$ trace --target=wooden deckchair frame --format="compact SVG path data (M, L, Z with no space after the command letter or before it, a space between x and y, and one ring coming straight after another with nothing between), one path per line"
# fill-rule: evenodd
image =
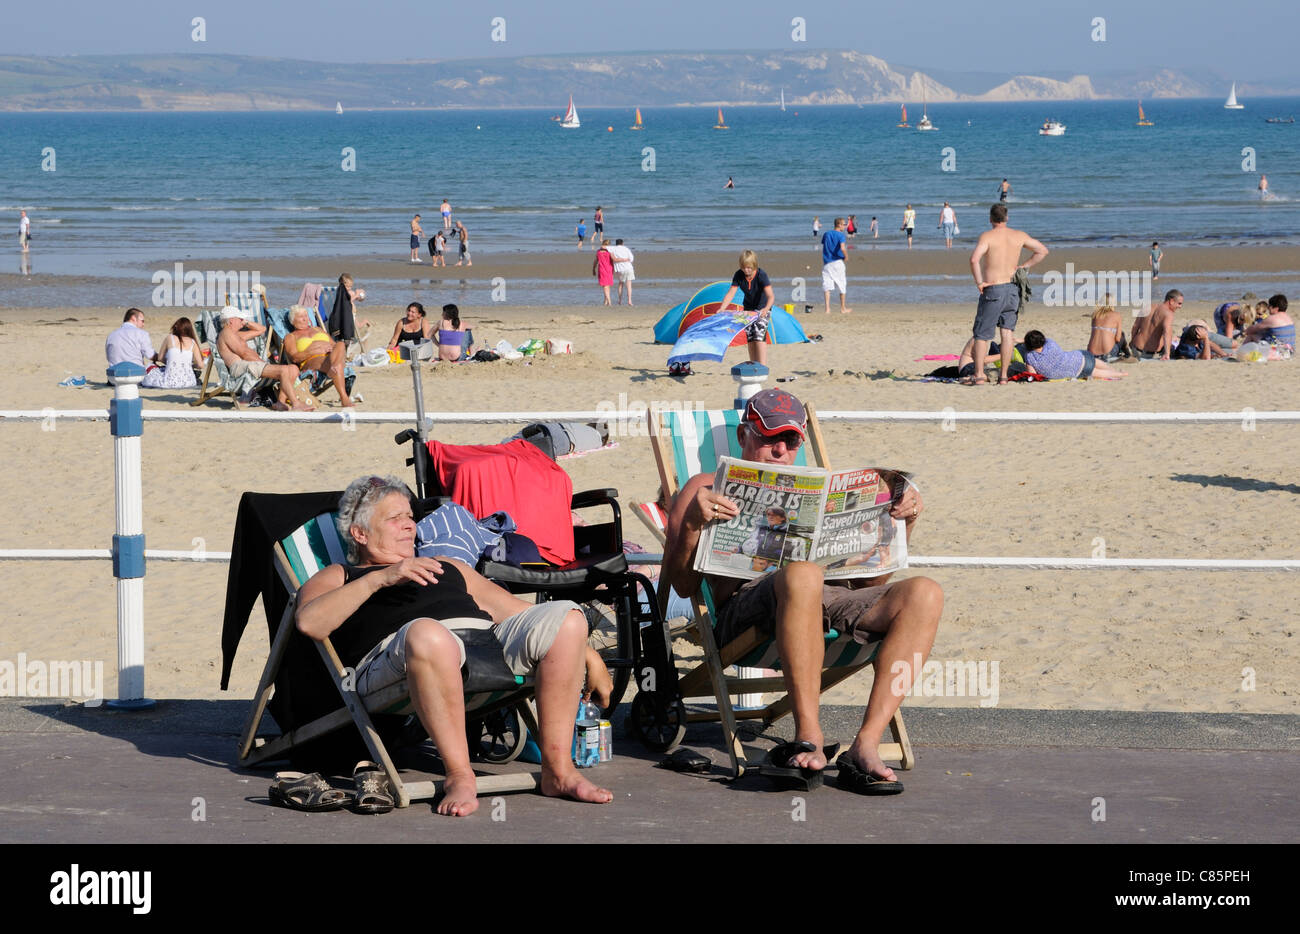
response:
M758 678L729 676L724 670L769 640L755 629L747 630L725 646L719 647L714 637L711 600L706 594L707 582L702 582L701 589L689 596L694 608L694 627L705 661L679 678L679 690L683 698L713 696L718 710L687 712L687 723L716 722L721 724L733 778L742 775L747 764L746 755L737 734L737 720L761 720L764 727L790 712L792 704L781 677ZM659 413L651 413L650 440L665 500L671 501L680 489L668 431ZM900 762L903 769L912 769L916 759L899 709L889 721L894 742L878 745L881 759ZM809 449L817 466L829 469L829 459L814 407L805 402ZM751 710L735 711L730 696L756 692L768 693L781 692L782 696L763 707ZM870 665L865 659L860 665L823 668L820 694ZM657 529L640 507L635 512L662 544L666 544L665 534ZM670 588L659 587L660 610L665 609Z
M238 747L238 761L241 766L248 766L283 757L293 748L351 725L356 727L373 761L379 765L389 780L396 807L407 807L412 801L435 799L442 792L445 780L404 782L399 773L359 694L345 683L349 676L328 637L316 643L322 661L342 699L343 706L313 721L288 731L269 741L260 740L256 734L274 691L274 683L284 658L294 626L294 616L298 593L302 585L281 543L277 541L273 549L278 572L291 596L278 625ZM540 772L475 776L478 796L519 791L530 791L540 787ZM529 703L520 703L518 695L511 693L501 701L473 709L472 713L485 715L503 707L516 705L522 727L536 737L541 734ZM397 683L372 696L371 706L386 711L409 696L404 683Z

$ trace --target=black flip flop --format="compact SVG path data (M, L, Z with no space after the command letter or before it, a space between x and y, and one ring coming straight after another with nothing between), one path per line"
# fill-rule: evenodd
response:
M797 755L816 751L817 747L809 741L797 741L779 744L769 751L763 763L750 771L768 777L781 790L792 790L811 791L823 785L824 770L802 768L790 765L790 760ZM840 747L837 743L823 748L823 753L828 761Z
M281 772L276 774L276 779L269 788L268 796L273 803L291 809L304 812L323 812L341 810L352 798L347 792L332 788L319 773Z
M852 760L851 755L847 752L838 757L836 761L838 787L861 795L874 796L892 795L902 793L904 788L901 782L886 780L872 775Z

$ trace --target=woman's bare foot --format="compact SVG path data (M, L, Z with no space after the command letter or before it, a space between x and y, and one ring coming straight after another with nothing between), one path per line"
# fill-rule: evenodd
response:
M575 769L559 776L543 774L541 784L542 795L554 797L563 797L586 803L606 804L612 802L613 794L606 789L598 787L584 777Z
M457 817L465 817L477 810L479 806L475 776L472 771L467 774L448 775L443 788L443 796L436 809L439 814Z

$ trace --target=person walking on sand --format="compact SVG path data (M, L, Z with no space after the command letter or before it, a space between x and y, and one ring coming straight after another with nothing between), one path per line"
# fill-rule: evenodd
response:
M1005 203L1008 199L1012 191L1012 187L1007 178L1003 178L998 188L999 202Z
M472 266L472 261L468 245L468 232L462 222L457 221L455 225L456 233L459 238L459 257L456 266L461 266L463 261L467 268Z
M1152 274L1152 282L1158 281L1160 273L1160 264L1164 252L1160 250L1158 242L1153 241L1149 256L1149 263Z
M941 213L939 225L943 232L945 238L947 250L952 248L952 240L957 227L957 223L954 210L950 206L949 202L945 201Z
M410 263L420 263L423 261L419 257L419 250L421 238L423 232L420 222L421 215L416 213L410 223L411 228L410 237Z
M606 239L601 242L593 261L592 274L598 278L598 286L602 289L604 298L603 306L611 306L610 288L614 280L613 260L609 251L609 241Z
M30 228L30 221L25 210L20 210L20 223L19 238L21 250L23 253L29 252Z
M822 282L826 314L830 314L831 292L838 287L840 294L840 310L842 314L851 313L852 309L846 307L846 262L847 258L846 235L844 231L845 220L838 216L834 221L833 229L822 235L822 251L823 259Z
M911 250L916 217L916 213L909 202L905 208L902 228L906 234L908 248Z
M1001 371L998 384L1008 384L1014 348L1014 331L1020 306L1020 288L1013 278L1039 262L1048 255L1048 249L1026 233L1007 226L1008 211L1005 204L999 203L992 206L989 213L991 229L981 235L970 259L970 267L980 296L973 329L972 359L974 364L974 373L963 381L969 386L988 382L984 372L990 342L996 335L1000 343ZM1022 249L1030 249L1034 254L1023 264L1018 263Z
M440 210L443 222L443 229L448 230L452 229L451 212L449 201L445 198L441 201Z
M587 230L584 217L579 222L575 229L577 240L577 250L581 251L585 242Z
M442 230L438 230L429 240L432 266L445 266L446 237Z
M614 264L614 273L618 286L617 292L618 304L622 306L624 287L626 287L628 307L633 307L632 294L632 283L635 279L635 275L633 263L635 254L625 245L623 238L617 238L614 246L609 248L610 254Z

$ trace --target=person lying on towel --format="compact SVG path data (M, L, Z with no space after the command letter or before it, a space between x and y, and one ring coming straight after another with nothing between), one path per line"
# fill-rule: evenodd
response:
M613 794L589 782L576 769L571 758L571 739L585 669L589 694L601 707L608 704L612 681L598 654L587 645L588 623L578 604L568 601L527 604L458 561L415 556L416 528L409 489L396 477L365 476L351 482L340 500L337 523L348 550L349 565L332 565L318 572L302 587L295 620L298 630L316 641L329 637L343 664L354 669L356 691L363 701L390 685L405 680L419 720L435 744L446 768L445 794L437 809L442 815L467 816L478 808L475 776L471 768L466 735L462 672L466 657L463 641L453 630L491 629L501 643L505 661L514 674L535 676L542 765L541 793L591 803L609 803Z

